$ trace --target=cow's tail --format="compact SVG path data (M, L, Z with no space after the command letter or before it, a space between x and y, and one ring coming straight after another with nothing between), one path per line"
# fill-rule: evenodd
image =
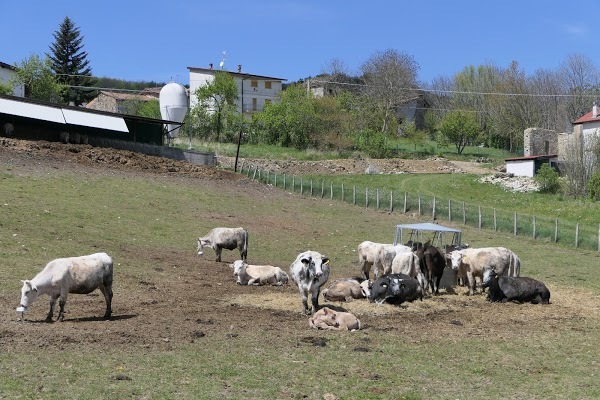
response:
M249 234L247 230L245 230L244 240L243 249L243 260L246 261L247 257L248 246Z
M509 271L509 276L515 277L519 277L520 275L520 258L514 253L511 254L511 259Z

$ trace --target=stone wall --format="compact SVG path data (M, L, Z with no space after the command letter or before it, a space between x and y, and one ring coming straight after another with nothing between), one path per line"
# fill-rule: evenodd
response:
M537 128L529 128L524 131L524 156L559 154L559 134L552 130Z

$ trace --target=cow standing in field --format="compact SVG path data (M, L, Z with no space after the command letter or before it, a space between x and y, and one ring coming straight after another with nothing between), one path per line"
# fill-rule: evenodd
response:
M482 286L488 288L488 295L487 299L491 302L508 302L512 301L523 302L530 302L534 304L549 304L550 298L550 292L546 286L541 282L532 278L524 277L498 276L498 274L491 270L486 270L483 277Z
M197 241L198 243L197 254L202 256L204 247L210 247L216 252L216 261L220 263L221 257L222 249L233 250L238 248L240 252L240 256L243 261L246 261L247 257L248 243L248 231L245 229L240 227L236 228L230 228L220 227L212 229L205 237L199 237Z
M392 274L404 274L417 279L422 288L425 290L427 283L425 276L422 271L419 257L412 250L407 252L401 252L397 254L394 258L392 262L391 271Z
M469 289L469 294L473 295L475 291L476 277L483 279L483 275L486 270L491 270L500 276L507 276L518 277L520 273L520 260L518 256L510 250L503 247L488 247L486 248L470 248L452 251L450 255L453 269L458 271L458 274L467 278Z
M68 293L87 294L98 288L103 293L106 303L105 319L110 319L111 313L113 273L113 259L105 253L96 253L90 255L66 258L60 258L49 262L33 279L23 281L20 307L16 310L24 312L40 295L45 293L50 296L50 310L45 321L51 322L56 301L60 297L58 321L63 321L64 314Z
M426 276L427 282L423 287L425 288L429 287L432 295L435 294L439 294L439 286L443 275L444 269L446 266L446 258L437 247L429 245L429 243L426 243L417 249L415 253L419 257L420 268Z
M374 274L374 279L376 279L381 275L387 274L391 273L392 265L394 259L397 254L402 253L412 253L412 248L404 245L399 244L397 245L385 245L378 247L373 266Z
M309 250L299 254L294 262L290 265L290 275L292 279L298 286L302 300L304 313L309 315L318 310L318 300L321 287L328 279L330 271L329 263L329 259L318 252ZM309 294L311 297L311 303L312 307L309 307L308 302Z
M368 241L363 241L358 245L357 250L359 262L361 265L361 269L366 280L370 279L369 278L369 273L371 268L374 264L380 247L389 245L385 244Z

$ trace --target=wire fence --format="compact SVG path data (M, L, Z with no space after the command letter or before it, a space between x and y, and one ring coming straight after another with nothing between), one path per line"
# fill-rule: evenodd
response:
M507 233L517 236L527 236L537 240L585 249L600 251L600 226L561 221L557 218L552 218L521 214L516 211L510 212L492 207L470 204L463 202L415 193L401 192L355 185L334 184L334 181L315 180L261 170L256 166L242 164L240 172L253 179L272 186L307 196L341 201L362 207L427 217L432 220L443 220L461 222L465 225Z

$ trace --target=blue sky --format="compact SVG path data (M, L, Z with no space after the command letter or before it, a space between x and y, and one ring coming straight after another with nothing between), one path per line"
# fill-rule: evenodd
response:
M438 76L450 77L466 66L490 63L505 68L515 59L528 75L539 69L556 70L569 54L584 54L598 67L600 49L594 36L600 1L515 0L493 1L469 0L412 2L397 0L374 1L334 0L258 0L254 1L130 0L93 2L32 0L28 1L3 1L0 7L0 38L0 61L10 64L21 62L32 54L45 55L54 39L53 35L65 16L69 16L81 30L93 75L130 80L189 83L189 67L207 67L210 62L217 67L225 52L225 68L234 72L240 63L244 72L281 78L293 81L322 73L334 58L342 61L350 73L357 74L361 65L376 52L393 49L412 56L419 65L418 81L429 83Z

